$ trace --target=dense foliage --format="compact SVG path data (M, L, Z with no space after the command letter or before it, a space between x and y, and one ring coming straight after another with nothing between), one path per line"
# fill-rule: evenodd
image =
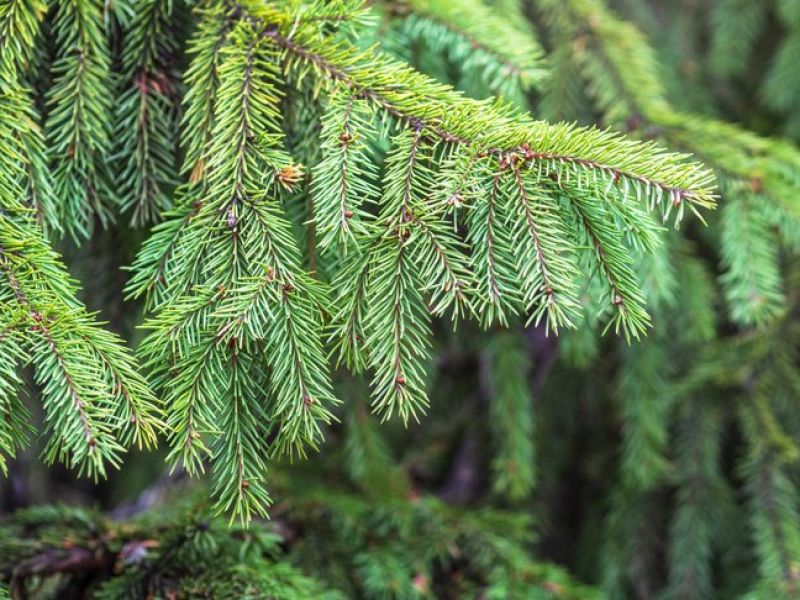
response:
M800 560L797 327L800 149L770 133L799 138L800 70L791 60L800 39L800 12L793 1L720 0L702 5L640 0L403 0L379 2L304 0L1 0L0 16L0 346L0 466L10 473L10 504L27 504L33 495L24 452L37 428L43 431L42 457L99 480L118 467L151 478L154 460L126 450L165 447L169 476L109 514L59 505L18 510L1 523L0 571L14 597L577 597L800 596ZM59 248L86 290L80 292L53 248ZM83 301L135 346L135 356Z

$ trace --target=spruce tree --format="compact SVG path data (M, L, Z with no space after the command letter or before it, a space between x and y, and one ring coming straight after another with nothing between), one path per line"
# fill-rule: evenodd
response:
M800 71L793 63L800 27L796 2L723 0L691 8L641 0L407 0L364 3L360 0L3 0L0 11L0 402L0 468L12 470L37 429L43 432L42 458L99 481L127 463L151 463L127 450L165 448L168 475L110 514L61 505L21 509L1 522L0 571L12 597L450 597L728 597L796 597L800 591L796 327L794 318L800 150L771 131L797 138ZM126 262L125 304L106 295L119 262ZM766 60L754 48L770 34L778 40ZM718 99L704 75L735 91ZM65 267L59 249L86 286L83 293ZM751 102L754 122L733 124ZM754 76L747 63L769 62Z

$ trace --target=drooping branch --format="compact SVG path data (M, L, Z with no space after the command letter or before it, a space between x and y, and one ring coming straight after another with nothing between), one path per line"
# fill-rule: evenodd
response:
M553 126L520 118L512 119L492 105L468 99L401 66L378 54L367 55L340 42L332 47L311 47L315 40L309 39L307 45L284 35L276 25L269 25L263 31L263 35L289 54L309 64L332 80L350 88L356 96L368 99L388 114L415 129L419 128L445 142L480 148L479 152L500 156L510 153L520 154L530 161L573 165L578 168L599 172L615 181L625 178L654 190L663 191L676 206L684 199L702 207L714 206L714 196L708 189L714 178L706 171L688 168L680 159L660 151L651 144L621 143L625 151L612 153L620 162L630 164L629 168L612 166L590 155L602 153L603 145L621 141L618 135L600 131ZM397 74L390 88L365 62L369 57ZM586 154L549 150L548 145L581 147ZM416 105L394 99L415 96L432 100ZM670 171L672 181L647 174L644 169L654 171ZM479 126L487 121L494 124L484 129Z

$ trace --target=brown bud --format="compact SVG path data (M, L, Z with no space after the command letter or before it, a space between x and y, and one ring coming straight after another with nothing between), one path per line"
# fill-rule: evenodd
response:
M406 380L404 376L400 375L396 377L396 383L399 385L404 385L406 384Z
M456 193L448 197L447 204L451 206L460 207L462 204L463 198L460 194Z
M286 190L291 191L298 182L303 178L304 174L302 165L290 164L277 171L275 178Z
M622 305L624 301L622 297L618 292L614 297L613 304L616 306Z
M241 487L244 491L245 490L249 487L249 483L247 479L243 479L241 483Z
M534 156L534 154L530 147L528 143L523 143L520 145L520 149L522 152L525 160L531 160Z
M349 219L352 218L354 214L352 210L345 210L343 214L345 218Z

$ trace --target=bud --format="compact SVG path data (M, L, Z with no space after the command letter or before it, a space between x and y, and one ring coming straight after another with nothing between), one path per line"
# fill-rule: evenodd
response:
M451 195L447 199L447 204L454 207L458 208L458 207L462 206L463 198L460 194L456 193Z
M289 164L277 171L275 176L278 183L284 187L288 191L294 190L294 188L304 176L302 165Z

